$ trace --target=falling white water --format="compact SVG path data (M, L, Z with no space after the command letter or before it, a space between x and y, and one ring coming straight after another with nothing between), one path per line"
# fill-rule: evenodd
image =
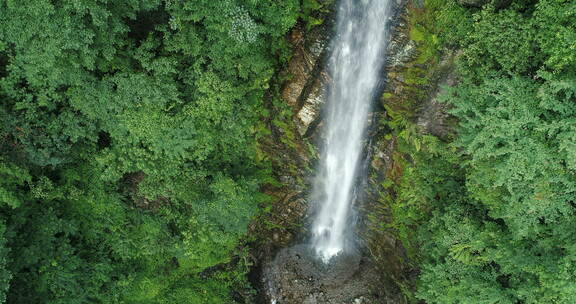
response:
M387 22L390 12L389 0L341 0L337 18L337 30L330 59L328 63L332 82L329 89L326 113L326 141L323 148L314 196L319 202L319 209L315 217L312 228L312 244L319 256L326 262L345 249L353 232L351 217L352 207L355 197L355 191L363 146L362 142L367 124L369 111L377 89L381 70L384 62L384 51L387 41Z

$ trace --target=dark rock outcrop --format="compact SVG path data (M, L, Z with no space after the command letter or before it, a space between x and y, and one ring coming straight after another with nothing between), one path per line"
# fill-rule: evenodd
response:
M321 108L325 101L325 90L328 79L324 64L323 65L329 40L327 27L319 27L305 34L302 29L296 28L291 32L290 41L294 48L294 53L289 63L287 69L282 73L291 79L285 83L282 92L282 98L288 105L294 109L295 116L294 119L300 136L311 135L318 124L320 117Z
M457 82L455 70L454 61L459 54L455 52L448 52L443 56L441 61L435 69L439 75L433 92L425 100L417 114L417 124L420 128L421 132L426 134L431 134L442 139L447 139L453 134L453 129L450 120L454 119L448 114L449 104L438 101L438 96L445 92L445 87L455 86Z
M382 281L382 275L372 261L364 256L361 252L353 250L335 257L327 265L318 259L308 245L298 245L280 251L275 260L270 263L264 270L264 278L267 283L265 287L271 303L282 304L302 303L309 304L320 304L403 303L398 291L393 288L390 290L391 283Z

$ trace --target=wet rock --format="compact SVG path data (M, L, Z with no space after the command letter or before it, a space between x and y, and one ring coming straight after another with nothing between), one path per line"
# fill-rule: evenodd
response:
M438 102L437 98L432 98L425 103L418 118L417 123L420 126L423 133L431 134L437 137L442 138L446 138L449 134L451 130L450 126L447 124L447 120L450 116L447 112L449 106L445 103ZM439 94L443 90L439 90Z
M263 276L264 284L267 289L268 302L279 304L299 304L303 303L324 304L365 303L404 303L398 293L389 292L380 280L381 274L370 260L366 258L357 250L353 250L335 257L327 264L316 258L312 249L306 245L299 245L280 251L274 260L265 267Z
M312 132L308 129L319 124L316 121L320 119L320 112L325 100L325 90L328 79L327 74L323 69L325 68L323 63L329 38L326 33L327 29L324 27L320 27L304 35L302 30L297 28L291 33L291 42L295 49L293 56L288 65L288 67L284 73L291 79L285 83L282 92L282 97L285 102L294 109L295 117L295 121L298 131L301 136Z
M388 70L401 66L414 59L417 54L417 46L415 41L409 39L407 35L405 30L401 30L404 24L399 24L399 30L394 34L393 39L390 43L388 48L387 65Z
M361 297L356 299L355 299L353 303L355 304L359 304L368 303L366 299L367 298Z
M371 167L375 172L384 173L388 171L392 163L392 155L394 151L395 143L393 139L388 140L384 138L380 138L380 139L374 142L372 146L372 152Z
M456 86L457 82L454 63L455 58L460 54L457 53L446 53L437 68L439 76L435 90L424 102L418 112L417 124L420 126L422 132L426 134L431 134L442 139L447 139L454 131L450 121L452 118L448 112L450 107L447 103L438 102L438 97L444 93L446 87Z
M320 115L322 107L326 100L326 82L324 77L318 79L314 85L310 94L304 101L300 110L296 116L297 119L296 124L299 132L301 136L306 136L312 132L309 129L315 122L320 119Z
M290 80L286 82L282 91L282 98L290 107L295 107L301 94L309 79L310 74L316 65L319 55L317 55L311 50L305 48L305 40L303 31L299 28L295 28L291 33L290 38L290 43L294 46L295 50L286 70L282 72L290 78Z

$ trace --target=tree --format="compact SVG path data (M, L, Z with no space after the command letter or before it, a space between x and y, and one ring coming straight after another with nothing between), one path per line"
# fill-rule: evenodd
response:
M261 201L260 186L270 178L268 165L257 157L256 125L265 113L263 101L269 83L287 49L282 41L299 16L300 1L141 1L35 0L21 3L9 0L0 1L0 213L6 224L6 247L0 241L0 295L13 275L7 294L9 303L156 303L218 301L230 304L231 278L226 276L201 278L199 273L218 264L229 263ZM203 294L188 299L184 296L199 291ZM189 287L177 282L191 282Z

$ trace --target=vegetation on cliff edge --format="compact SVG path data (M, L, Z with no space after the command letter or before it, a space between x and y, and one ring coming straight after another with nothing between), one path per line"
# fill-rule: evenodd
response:
M576 0L542 1L513 1L502 9L489 4L481 8L464 8L451 1L426 1L426 5L434 7L428 13L436 15L433 34L438 34L441 53L457 48L461 52L457 61L459 83L442 93L440 100L450 105L450 112L458 121L455 126L456 138L442 140L431 135L415 135L417 139L409 140L400 135L418 127L408 116L403 125L392 127L402 147L397 163L401 174L386 185L395 196L387 201L393 205L394 221L387 226L400 236L420 274L417 280L416 297L429 303L572 303L576 297L576 286L572 283L576 272L576 208L575 142L576 92ZM436 2L445 2L440 6L435 6Z
M258 211L258 203L268 199L259 192L261 185L271 181L270 164L261 156L258 139L261 135L260 118L269 115L263 104L269 81L291 53L283 37L300 17L313 13L316 1L308 0L304 13L298 0L271 1L213 0L186 1L136 0L110 1L54 1L48 0L18 1L2 0L0 7L0 303L230 303L251 292L244 279L247 268L239 242L246 233L248 223Z

